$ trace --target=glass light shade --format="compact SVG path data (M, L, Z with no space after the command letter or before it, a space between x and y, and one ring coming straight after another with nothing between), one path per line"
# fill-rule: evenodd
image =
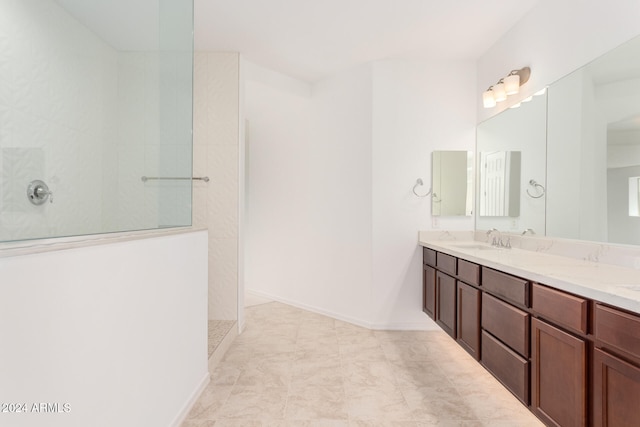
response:
M500 102L506 100L507 96L504 83L501 82L493 86L493 92L494 98L496 102Z
M506 94L509 95L517 94L519 92L520 82L520 76L517 74L513 74L504 78L504 85Z
M493 90L490 89L482 93L483 104L484 108L491 108L495 106L496 104L496 99L495 101Z

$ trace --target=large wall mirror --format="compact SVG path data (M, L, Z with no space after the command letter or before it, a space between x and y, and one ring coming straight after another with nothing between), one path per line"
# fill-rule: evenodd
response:
M640 174L640 38L636 38L567 76L550 86L548 98L548 176L547 225L546 232L547 236L640 245L640 218L635 213L638 209L637 178Z
M553 237L626 244L640 245L640 83L640 37L637 37L550 85L546 97L533 97L532 101L514 109L510 109L480 124L477 129L477 144L478 158L482 159L484 151L521 152L520 205L519 216L483 216L481 209L476 211L476 228L485 230L493 227L507 231L532 229L537 233ZM478 203L482 200L484 190L477 185ZM482 165L479 165L479 183L482 182Z
M516 108L511 108L477 126L478 176L476 190L476 228L484 229L496 228L500 230L513 232L528 229L544 232L545 198L541 196L541 190L545 188L546 160L546 94L542 93L524 102Z

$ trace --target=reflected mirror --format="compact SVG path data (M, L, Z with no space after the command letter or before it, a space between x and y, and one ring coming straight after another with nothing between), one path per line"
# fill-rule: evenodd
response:
M433 151L432 156L432 216L472 216L473 204L474 173L473 168L473 152L467 151Z

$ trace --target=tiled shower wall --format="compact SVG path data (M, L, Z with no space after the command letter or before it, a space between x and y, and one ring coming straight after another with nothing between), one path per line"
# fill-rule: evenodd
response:
M118 54L53 2L27 0L23 1L3 1L0 5L0 106L0 182L0 236L7 239L55 234L60 235L89 232L100 228L102 219L103 156L116 139L117 83ZM38 206L29 203L26 196L27 184L34 179L43 179L54 192L54 203Z
M194 176L209 176L211 181L207 183L195 181L193 192L193 225L209 229L209 319L237 320L238 291L239 195L239 114L240 103L239 86L240 77L239 53L196 52L194 68Z
M141 52L118 52L72 17L55 2L38 0L3 0L0 4L0 241L38 237L84 234L188 224L190 219L191 192L189 182L141 182L141 176L188 176L191 170L192 153L189 131L191 122L191 99L180 99L180 93L190 93L191 70L178 68L183 62L164 54ZM35 207L26 199L27 184L34 179L45 180L54 194L54 202ZM176 123L186 123L185 131L178 135ZM164 84L176 80L187 89ZM188 74L187 78L173 79L179 73Z

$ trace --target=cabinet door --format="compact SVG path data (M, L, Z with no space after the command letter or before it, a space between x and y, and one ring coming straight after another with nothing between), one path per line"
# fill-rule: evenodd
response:
M435 295L436 271L434 268L424 264L423 275L423 310L429 317L434 318L435 308Z
M532 342L531 403L533 411L548 425L559 425L565 427L586 425L586 342L582 339L569 334L543 321L534 318L531 325L532 331Z
M594 378L593 401L594 427L605 426L609 427L638 425L638 414L640 402L640 368L608 354L599 349L594 350Z
M445 274L437 270L436 277L436 296L435 319L445 332L455 339L456 337L456 280L452 277Z
M480 358L480 306L481 296L480 291L458 280L457 285L457 339L460 345L478 361Z

